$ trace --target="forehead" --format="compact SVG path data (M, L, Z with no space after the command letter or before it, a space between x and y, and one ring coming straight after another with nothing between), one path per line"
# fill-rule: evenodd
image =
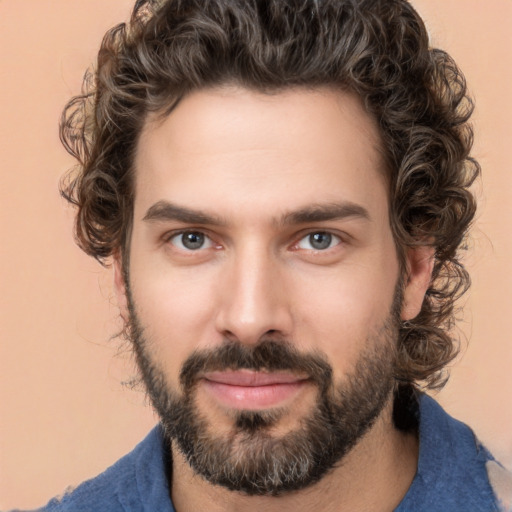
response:
M197 91L184 98L166 118L155 116L148 119L139 140L135 162L135 218L142 218L146 210L159 200L168 200L183 206L241 217L252 205L262 214L279 214L314 203L349 201L384 207L387 203L387 188L379 133L375 122L365 111L359 98L349 93L327 89L292 89L268 95L234 86Z

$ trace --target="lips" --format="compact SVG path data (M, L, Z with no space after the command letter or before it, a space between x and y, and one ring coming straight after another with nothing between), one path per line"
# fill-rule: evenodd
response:
M298 376L290 373L280 372L267 373L248 370L240 370L236 371L232 371L212 372L204 374L204 378L210 381L233 386L246 386L250 387L255 386L260 386L286 384L293 383L308 379L305 377Z
M202 382L206 390L212 397L223 405L232 408L244 410L259 410L284 405L293 399L309 381L307 377L284 372L268 373L249 370L240 370L238 371L210 372L203 375Z

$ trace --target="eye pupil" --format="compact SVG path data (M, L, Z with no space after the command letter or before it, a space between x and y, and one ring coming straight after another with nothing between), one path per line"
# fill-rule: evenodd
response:
M320 250L328 248L331 244L332 240L332 236L330 233L322 232L314 233L309 235L309 239L311 246L315 249Z
M201 248L204 244L205 238L203 234L198 232L188 232L182 234L182 245L188 249L193 250Z

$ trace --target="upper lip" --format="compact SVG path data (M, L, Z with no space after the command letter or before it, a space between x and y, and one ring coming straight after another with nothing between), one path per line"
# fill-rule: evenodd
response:
M209 372L204 374L203 378L209 381L226 385L251 387L275 385L296 383L307 380L307 376L294 374L286 372L273 372L269 373L265 372L250 370L228 370L224 371Z

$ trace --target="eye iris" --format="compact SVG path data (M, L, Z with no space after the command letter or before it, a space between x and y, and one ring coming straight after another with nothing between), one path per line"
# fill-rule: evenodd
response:
M182 235L182 240L183 246L188 249L193 250L198 249L202 247L204 243L204 235L201 233L193 232L189 232Z
M332 240L332 235L328 233L322 232L317 233L309 234L309 239L311 246L315 249L320 250L328 248L331 244Z

